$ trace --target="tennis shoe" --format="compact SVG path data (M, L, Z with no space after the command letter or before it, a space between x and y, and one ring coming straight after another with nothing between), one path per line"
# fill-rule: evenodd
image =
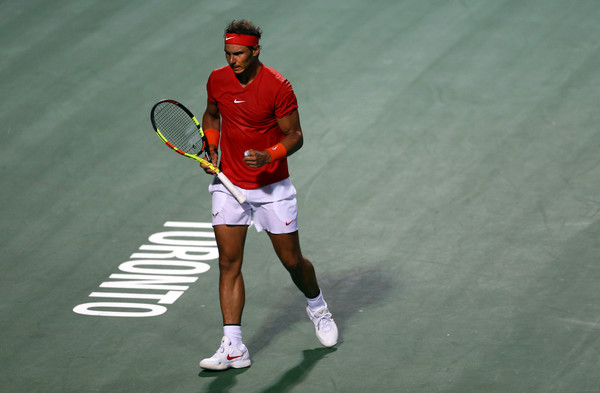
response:
M212 357L201 360L199 364L202 368L209 370L224 370L230 368L243 368L251 366L251 362L248 349L242 344L240 348L232 344L228 337L224 336L222 339L220 347Z
M338 337L338 328L332 316L327 307L322 307L313 313L307 305L306 309L309 317L314 324L317 337L322 345L326 347L332 347L337 343Z

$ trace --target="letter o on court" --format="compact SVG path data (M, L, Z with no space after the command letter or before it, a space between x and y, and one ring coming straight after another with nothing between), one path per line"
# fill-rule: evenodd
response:
M167 308L163 306L154 304L136 303L104 302L93 302L78 305L72 310L76 313L84 315L118 317L149 317L161 315L167 311ZM131 311L133 310L143 310L141 311ZM130 311L124 311L125 309Z

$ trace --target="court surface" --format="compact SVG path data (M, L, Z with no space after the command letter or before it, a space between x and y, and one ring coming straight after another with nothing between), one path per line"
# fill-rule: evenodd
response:
M0 313L0 391L5 392L157 392L463 392L560 393L600 392L600 109L600 1L519 0L389 0L215 1L9 0L0 2L0 84L3 96L0 112L0 232L1 236ZM197 362L215 352L222 334L217 289L218 270L210 223L209 178L191 161L170 152L155 136L148 117L152 104L162 98L177 98L200 116L206 101L205 82L211 70L224 65L222 34L226 23L237 17L254 19L264 30L261 59L291 80L298 97L306 144L289 161L299 200L301 241L305 255L315 263L320 283L342 333L336 349L321 349L304 309L304 300L274 256L266 236L250 229L244 266L247 294L243 337L255 363L249 369L202 373ZM168 255L176 247L185 254Z

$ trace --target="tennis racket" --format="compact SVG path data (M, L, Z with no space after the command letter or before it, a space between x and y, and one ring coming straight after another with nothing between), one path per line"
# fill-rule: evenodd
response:
M151 110L151 120L153 127L161 140L169 147L178 153L182 155L195 160L207 166L214 171L221 182L241 204L245 202L246 198L221 171L210 162L209 154L204 158L200 157L200 154L207 153L208 145L206 138L200 124L194 115L183 105L175 100L165 99L156 103Z

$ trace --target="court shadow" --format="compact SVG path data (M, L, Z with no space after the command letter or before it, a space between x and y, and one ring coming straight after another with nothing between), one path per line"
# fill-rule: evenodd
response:
M317 349L305 350L303 352L303 360L297 365L286 372L273 384L267 388L261 391L261 393L281 393L290 391L304 380L317 363L327 355L337 350L337 348L315 348Z
M319 277L319 282L340 332L340 338L339 343L343 342L343 332L348 320L370 305L379 303L389 296L395 285L391 278L378 266L366 266ZM251 349L254 356L268 346L271 341L293 324L300 321L310 322L305 312L302 297L298 296L286 296L274 307L272 312L246 344ZM290 293L297 294L298 290L294 287L289 287Z
M204 370L200 372L198 376L201 378L212 378L214 379L210 384L205 392L210 393L225 393L230 391L237 383L237 376L242 374L250 368L244 368L242 369L229 369L225 371L216 371Z

